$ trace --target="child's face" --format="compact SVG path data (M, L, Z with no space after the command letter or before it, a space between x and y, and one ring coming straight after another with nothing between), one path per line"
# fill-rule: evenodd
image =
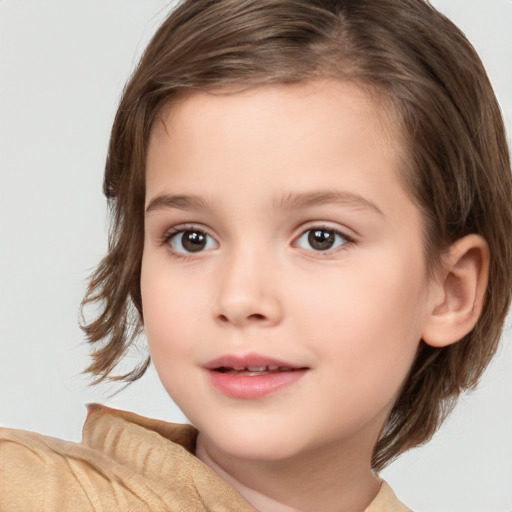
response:
M141 282L145 327L152 358L165 388L212 447L227 455L260 459L283 459L322 446L346 443L369 454L413 360L432 301L424 254L421 215L398 178L401 142L390 126L392 122L379 104L353 85L332 81L302 85L267 87L234 94L193 93L163 111L153 128L147 162L146 228Z

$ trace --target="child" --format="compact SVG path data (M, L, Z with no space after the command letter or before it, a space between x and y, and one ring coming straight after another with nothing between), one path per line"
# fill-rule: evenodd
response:
M429 439L460 391L474 385L494 352L509 303L511 283L509 233L512 217L510 169L502 123L492 91L475 53L453 25L420 0L297 1L277 0L195 2L184 2L159 29L125 91L112 132L104 186L115 213L110 250L92 278L87 301L103 304L100 317L84 327L94 348L91 372L101 380L109 377L139 329L144 327L152 357L165 388L198 429L171 425L93 406L81 446L22 432L5 432L3 444L2 509L109 510L406 510L376 473L398 454ZM142 375L144 366L124 376L130 381Z

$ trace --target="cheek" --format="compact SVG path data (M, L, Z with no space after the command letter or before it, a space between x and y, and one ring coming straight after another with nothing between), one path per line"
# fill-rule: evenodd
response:
M336 269L319 281L303 280L304 288L296 281L292 294L297 312L298 332L309 338L318 358L335 360L341 372L347 375L385 375L389 370L405 376L414 358L421 335L425 306L426 285L422 265L408 263L405 259L387 258L383 256L372 263L360 260L360 268L352 264L347 271ZM305 296L309 297L307 301L299 300Z
M183 383L187 381L187 373L190 369L190 362L194 360L194 328L197 323L194 318L197 314L197 309L192 307L192 302L187 299L187 292L176 294L176 289L170 289L161 278L157 280L142 280L142 296L144 316L144 327L151 358L160 380L167 393L176 401L176 397L182 397L183 394L187 395L187 390ZM177 403L182 409L187 410L187 401Z
M169 270L155 262L143 260L141 279L141 289L145 331L152 358L157 370L163 365L171 365L181 357L190 352L194 345L189 342L194 335L194 330L200 321L198 302L201 296L193 285L185 285L175 276L169 276Z

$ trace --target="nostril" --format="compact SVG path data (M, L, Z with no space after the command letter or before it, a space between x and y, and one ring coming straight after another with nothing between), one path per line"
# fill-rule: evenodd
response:
M219 325L234 325L241 326L245 325L262 326L274 325L275 323L280 321L281 315L280 303L272 298L264 297L254 297L247 294L240 296L223 296L218 298L212 309L212 313L216 323Z
M255 320L264 320L265 318L265 316L261 314L252 314L248 316L248 319Z
M217 318L222 323L229 323L233 322L236 323L240 323L240 318L232 317L229 316L231 315L219 314ZM246 322L247 321L262 321L266 319L265 315L257 313L255 314L251 314L247 316L244 317Z

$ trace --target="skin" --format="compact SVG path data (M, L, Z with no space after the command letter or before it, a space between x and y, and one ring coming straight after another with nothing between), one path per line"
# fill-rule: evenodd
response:
M272 86L231 94L192 93L167 107L154 125L148 149L145 234L141 281L145 328L153 362L167 391L199 431L197 454L262 511L363 511L378 492L379 480L371 471L370 458L379 432L413 361L421 337L439 298L439 289L429 280L424 256L421 214L397 176L403 159L401 138L384 106L353 84L324 81L291 86ZM244 355L255 352L308 368L302 379L258 400L227 397L212 385L205 363L225 354ZM312 227L327 231L335 240L331 249L317 250L307 239ZM187 252L180 229L207 234L205 247L197 252ZM169 200L168 195L193 196L200 201Z

